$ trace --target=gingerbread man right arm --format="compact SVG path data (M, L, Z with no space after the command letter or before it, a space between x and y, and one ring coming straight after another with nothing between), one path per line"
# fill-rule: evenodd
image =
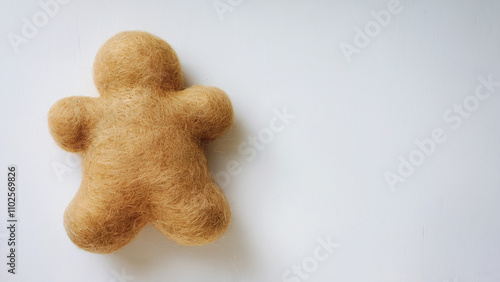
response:
M84 150L87 146L91 138L91 130L95 124L98 114L95 98L80 96L74 96L58 100L51 108L48 115L49 130L52 136L60 147L65 150L71 152L78 152Z
M195 85L184 90L177 97L176 102L180 103L185 114L184 116L188 126L195 135L202 141L212 141L227 131L233 125L234 117L233 107L229 98L225 92L215 87Z

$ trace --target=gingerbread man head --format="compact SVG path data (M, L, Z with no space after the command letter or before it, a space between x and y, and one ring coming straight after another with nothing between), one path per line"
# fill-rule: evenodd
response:
M219 238L226 230L230 221L230 208L222 192L211 177L203 146L229 129L233 122L233 110L230 100L224 92L214 87L195 86L184 89L181 67L174 51L167 42L147 32L130 31L120 33L108 40L100 49L94 62L94 80L100 94L98 98L79 96L64 98L51 107L48 117L50 132L60 147L71 152L81 152L83 176L81 185L76 195L67 208L64 217L64 225L71 240L80 248L97 253L111 253L130 242L147 223L151 223L169 238L183 245L201 245Z

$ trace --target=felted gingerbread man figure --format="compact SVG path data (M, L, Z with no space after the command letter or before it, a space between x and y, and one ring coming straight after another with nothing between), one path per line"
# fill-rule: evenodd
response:
M182 245L201 245L219 238L226 230L230 221L230 208L222 192L211 177L203 146L229 129L233 122L233 110L230 100L224 92L214 87L195 86L184 89L181 67L176 54L169 44L152 34L136 31L121 32L106 41L97 54L94 64L94 80L100 94L98 98L79 96L62 99L51 108L48 117L51 134L60 147L69 152L81 152L83 176L81 185L76 195L65 211L64 224L70 238L79 248L96 253L111 253L130 242L147 223L151 223L169 238Z

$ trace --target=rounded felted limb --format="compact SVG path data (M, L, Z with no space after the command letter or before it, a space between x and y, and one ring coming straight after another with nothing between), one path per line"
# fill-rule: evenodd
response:
M180 188L180 191L186 191L181 195L175 195L167 200L153 200L152 210L154 226L171 239L182 245L194 246L209 243L219 238L227 229L229 225L231 215L230 208L220 188L215 183L211 182L206 184L199 189Z
M74 96L62 99L56 102L49 111L48 117L49 129L51 134L60 147L69 152L78 152L84 150L89 143L92 136L91 130L93 127L100 114L99 110L95 103L95 98L80 96Z
M194 136L204 141L211 141L222 135L233 125L234 117L233 107L229 98L225 92L215 87L195 85L184 90L174 97L174 103L182 105L180 107L185 114L184 117L189 129Z
M116 251L127 244L138 235L143 226L147 224L148 220L148 213L132 202L126 203L123 202L123 196L116 192L110 192L114 189L102 190L107 188L93 185L83 182L77 194L65 211L64 222L67 234L75 245L84 250L100 254L111 253Z

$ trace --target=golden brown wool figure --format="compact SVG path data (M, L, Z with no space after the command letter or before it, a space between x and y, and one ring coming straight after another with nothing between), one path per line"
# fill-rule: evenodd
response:
M80 189L65 211L64 222L67 233L73 242L82 249L97 253L112 253L131 241L147 223L151 223L172 240L184 245L199 245L211 242L220 237L226 230L230 221L230 208L222 192L211 177L203 146L228 130L233 125L233 109L228 96L222 91L214 87L195 86L184 89L181 67L176 54L169 44L152 34L136 31L121 32L110 39L99 50L94 63L94 80L101 97L95 98L82 96L65 98L57 102L49 111L48 118L51 134L60 147L69 152L81 152L83 177Z

